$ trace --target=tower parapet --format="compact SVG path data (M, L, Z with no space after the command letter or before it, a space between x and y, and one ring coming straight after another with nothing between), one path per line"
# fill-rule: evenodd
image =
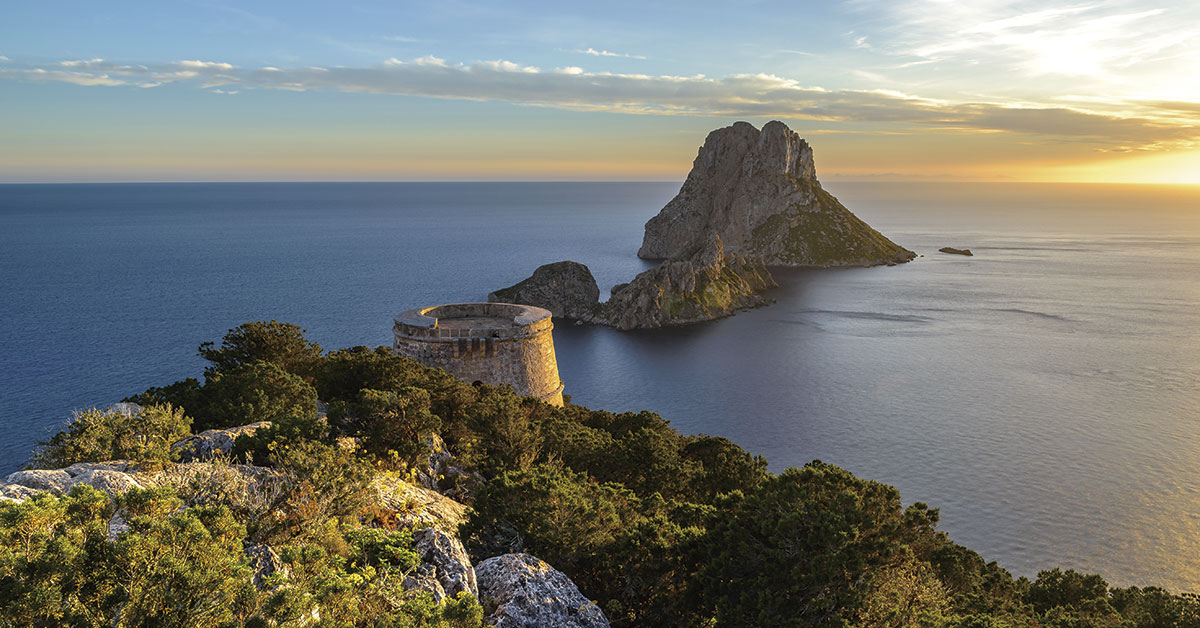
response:
M554 405L563 405L563 383L559 377L552 336L552 312L538 307L503 303L459 303L412 309L397 315L394 320L393 352L416 360L428 366L439 367L468 382L478 381L490 385L510 384L518 394L535 396Z

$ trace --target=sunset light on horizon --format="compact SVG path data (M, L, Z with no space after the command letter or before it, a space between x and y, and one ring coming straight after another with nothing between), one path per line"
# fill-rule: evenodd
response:
M835 3L613 3L571 7L550 3L351 3L337 8L274 2L161 4L121 2L61 9L47 4L10 4L0 9L0 102L8 122L0 131L0 182L447 180L681 180L708 131L734 122L782 120L815 146L818 175L829 180L1032 181L1200 184L1200 4L1113 0L1086 2L990 0L980 2L849 0Z

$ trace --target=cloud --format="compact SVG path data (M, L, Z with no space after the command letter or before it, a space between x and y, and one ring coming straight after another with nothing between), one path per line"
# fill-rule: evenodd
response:
M194 60L184 60L178 62L178 65L186 68L230 70L235 67L228 63L218 62L213 62Z
M582 50L575 50L576 53L600 57L614 57L644 60L648 57L640 55L613 52L606 50L598 50L590 47Z
M1200 36L1200 6L1195 3L1160 3L1151 9L1134 3L1109 0L1080 1L1046 0L982 0L967 2L948 2L944 0L851 0L851 5L878 22L879 29L872 37L873 48L914 60L934 61L953 66L978 65L981 69L976 75L1000 76L1014 72L1029 77L1070 77L1105 83L1117 89L1130 89L1154 81L1178 80L1186 62L1173 63L1196 49Z
M1008 132L1080 142L1100 150L1148 150L1200 143L1200 114L1192 115L1189 102L1138 102L1138 115L1101 114L1093 108L983 102L960 102L922 97L892 90L827 90L773 74L738 74L722 77L657 75L590 72L573 65L548 71L503 59L457 64L429 55L409 61L393 58L373 67L332 67L239 69L227 63L184 61L156 66L120 65L94 59L48 68L2 66L0 78L108 86L133 85L146 87L168 83L192 84L224 92L257 89L300 91L336 91L484 101L498 101L571 110L660 115L695 115L733 117L776 117L798 120L894 125L883 130L965 132Z

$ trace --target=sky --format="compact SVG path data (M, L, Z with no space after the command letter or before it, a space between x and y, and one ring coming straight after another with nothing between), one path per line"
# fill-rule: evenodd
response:
M0 3L0 182L391 180L682 180L708 132L744 119L756 125L780 119L813 144L820 179L856 180L1085 181L1200 184L1200 2L1129 0L894 0L611 2L344 1L337 3L194 0L144 2L56 0Z

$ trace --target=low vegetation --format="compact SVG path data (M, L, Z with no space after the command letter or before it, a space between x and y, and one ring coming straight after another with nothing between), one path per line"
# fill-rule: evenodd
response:
M616 414L577 406L553 407L503 388L468 384L381 349L355 348L323 353L294 326L272 322L246 324L200 351L212 364L200 380L186 380L130 397L145 408L139 415L86 411L44 445L35 462L43 467L124 457L149 467L172 466L169 443L193 431L270 419L274 426L236 443L241 455L272 470L263 481L224 491L207 479L130 492L116 500L83 486L60 498L47 495L0 505L0 626L482 626L484 605L467 594L441 603L402 590L403 578L419 563L408 531L368 498L368 480L379 473L410 473L426 462L436 435L465 470L482 475L460 535L476 560L515 550L533 553L568 574L617 626L756 626L1010 628L1176 628L1200 626L1200 598L1153 588L1110 588L1101 577L1056 569L1019 579L937 531L938 511L921 503L904 506L896 489L819 461L772 475L764 460L719 437L681 435L654 412ZM251 585L245 546L270 544L287 568L258 589ZM105 527L116 513L130 528L109 539ZM316 397L328 404L328 416L317 416Z

